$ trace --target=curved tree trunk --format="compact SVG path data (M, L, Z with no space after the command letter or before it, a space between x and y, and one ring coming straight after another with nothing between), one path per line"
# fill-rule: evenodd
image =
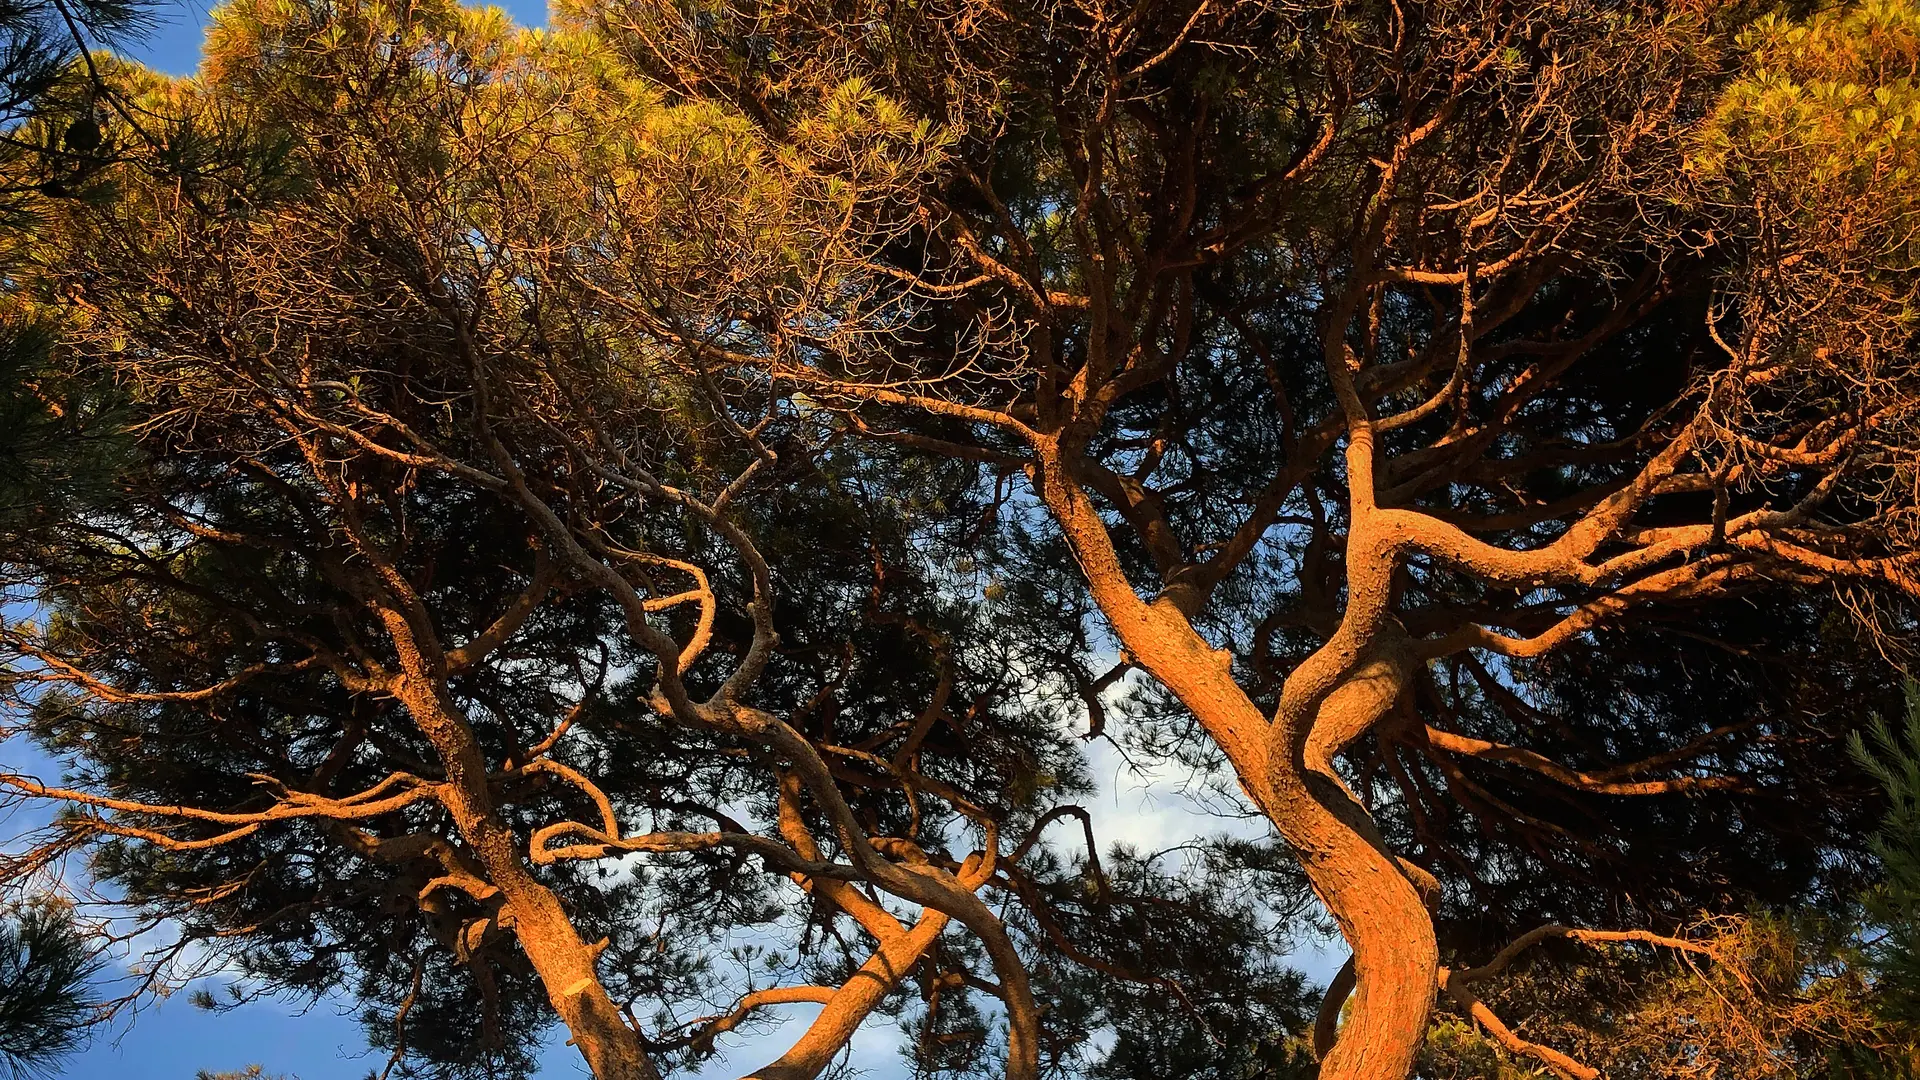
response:
M1352 992L1347 1023L1339 1027L1331 1049L1322 1056L1321 1077L1402 1079L1410 1074L1429 1019L1437 984L1438 950L1426 897L1387 847L1371 817L1334 771L1333 760L1344 747L1379 723L1396 704L1409 681L1413 660L1404 632L1391 620L1377 628L1360 652L1369 659L1353 667L1311 711L1311 723L1300 724L1290 710L1295 680L1291 678L1273 727L1269 766L1275 804L1271 814L1302 863L1314 890L1337 921L1351 950ZM1345 634L1337 634L1314 660L1329 654L1337 662ZM1320 666L1309 661L1295 675L1309 684Z
M1303 864L1312 887L1337 922L1351 950L1353 988L1345 1023L1339 1026L1330 1051L1322 1058L1321 1080L1403 1080L1411 1073L1415 1056L1424 1037L1435 992L1438 955L1432 920L1419 892L1381 842L1370 819L1335 777L1290 764L1275 770L1273 818Z
M1102 519L1052 447L1042 440L1032 479L1072 546L1097 601L1134 661L1174 693L1222 748L1247 792L1295 852L1316 894L1339 925L1352 952L1355 986L1348 1015L1321 1067L1320 1080L1406 1080L1425 1034L1437 983L1438 953L1431 918L1419 891L1387 849L1370 816L1333 773L1333 755L1380 720L1400 697L1411 663L1404 633L1389 618L1349 619L1340 632L1289 678L1279 714L1269 720L1232 677L1230 656L1209 646L1171 599L1141 600L1123 572ZM1369 537L1354 536L1356 561L1390 566L1391 554Z
M1431 917L1418 888L1387 849L1369 815L1327 765L1312 767L1303 741L1282 757L1279 746L1255 761L1228 749L1237 774L1302 864L1311 887L1338 924L1352 952L1354 987L1345 1021L1321 1064L1320 1080L1406 1080L1426 1030L1435 993L1438 952ZM1365 730L1398 698L1398 680L1381 679L1364 668L1325 699L1313 730ZM1216 663L1199 667L1190 662L1170 669L1163 680L1210 730L1234 730L1250 720L1225 715L1232 698L1220 682L1239 690ZM1158 677L1160 671L1137 649L1134 658ZM1244 693L1237 693L1245 711L1260 717Z

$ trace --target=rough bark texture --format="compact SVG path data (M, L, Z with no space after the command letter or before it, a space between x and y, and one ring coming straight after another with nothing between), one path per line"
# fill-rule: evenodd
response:
M531 876L525 861L526 846L501 819L489 796L487 767L470 729L436 687L444 684L445 659L434 645L423 650L403 615L389 612L385 615L405 669L396 696L406 704L438 752L447 777L441 800L491 883L472 890L497 889L503 901L494 918L495 925L511 930L539 976L554 1009L570 1031L573 1044L598 1080L658 1080L659 1072L645 1054L639 1038L609 996L594 968L598 950L582 940L553 892Z
M1332 770L1331 755L1385 717L1403 691L1410 659L1404 633L1382 615L1391 554L1378 537L1355 528L1350 560L1376 569L1372 579L1360 576L1343 630L1290 678L1277 716L1269 721L1232 677L1229 656L1209 646L1168 598L1143 602L1124 576L1104 524L1082 490L1058 463L1056 448L1043 443L1035 480L1073 547L1098 602L1134 661L1169 688L1221 746L1245 789L1301 861L1313 890L1335 918L1353 952L1355 986L1348 1020L1321 1066L1325 1080L1396 1080L1410 1074L1433 1001L1439 954L1431 921L1420 893L1382 841L1370 817Z

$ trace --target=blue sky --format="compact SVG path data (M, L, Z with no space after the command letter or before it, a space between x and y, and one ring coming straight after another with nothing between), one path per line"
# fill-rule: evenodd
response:
M157 0L162 6L158 14L164 21L138 44L124 51L149 66L174 74L190 74L197 64L209 12L214 5L197 0ZM510 0L495 5L503 8L521 25L543 25L546 20L545 0Z

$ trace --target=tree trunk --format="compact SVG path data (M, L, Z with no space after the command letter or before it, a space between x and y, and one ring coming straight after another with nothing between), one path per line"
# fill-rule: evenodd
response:
M499 917L500 926L511 931L539 977L553 1007L571 1034L570 1043L579 1051L597 1080L659 1080L659 1072L645 1055L639 1036L603 987L595 969L599 948L583 941L554 893L532 876L520 858L521 843L488 807L476 806L470 793L454 787L444 800L468 845L506 901Z
M659 1073L646 1056L639 1037L607 993L594 968L599 949L583 941L554 893L531 874L523 857L524 845L495 811L488 788L486 766L471 731L454 704L443 696L441 680L416 674L428 666L415 650L402 648L411 674L396 692L440 756L448 777L440 798L469 849L505 902L499 917L501 928L511 930L540 978L550 1000L596 1080L659 1080ZM397 642L410 627L394 617Z
M1336 779L1292 766L1277 770L1271 816L1300 860L1315 892L1338 923L1352 953L1354 987L1346 1017L1321 1065L1320 1080L1406 1080L1426 1030L1435 990L1438 955L1431 917L1418 891L1378 839L1377 830Z
M595 971L596 949L582 941L551 892L528 877L519 889L506 889L513 912L513 931L541 979L550 1001L572 1035L571 1040L597 1080L659 1080L659 1073L646 1056L638 1036L606 992Z
M1431 915L1421 891L1387 847L1371 817L1338 776L1332 761L1348 744L1376 726L1396 704L1409 681L1414 658L1404 632L1390 619L1373 634L1363 653L1371 659L1353 668L1313 710L1310 725L1289 724L1285 704L1275 721L1268 766L1275 802L1271 815L1302 862L1313 888L1340 926L1352 952L1350 1015L1322 1060L1321 1077L1403 1080L1409 1075L1427 1026L1437 983L1438 955Z
M1046 440L1039 441L1038 466L1031 475L1082 566L1091 590L1133 660L1174 693L1226 754L1243 786L1299 858L1314 891L1335 919L1353 953L1355 987L1348 1019L1321 1067L1320 1080L1406 1080L1424 1036L1436 987L1438 954L1431 918L1418 891L1387 849L1369 815L1332 772L1332 756L1378 721L1396 701L1406 680L1409 660L1403 632L1389 619L1363 619L1349 624L1289 678L1280 716L1268 719L1231 676L1231 657L1209 645L1170 599L1142 600L1128 581L1097 511ZM1371 563L1381 561L1370 537L1352 554ZM1385 608L1369 595L1367 606Z

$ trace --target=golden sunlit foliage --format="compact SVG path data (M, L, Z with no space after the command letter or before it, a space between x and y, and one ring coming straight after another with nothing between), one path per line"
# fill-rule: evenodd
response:
M7 313L45 327L48 376L117 420L89 499L24 522L5 561L10 714L68 776L0 769L8 798L65 811L0 862L8 884L78 873L106 891L126 939L168 931L135 993L222 969L249 993L356 999L392 1075L525 1076L555 1022L601 1080L696 1068L788 1006L818 1006L754 1077L807 1080L835 1069L863 1026L892 1019L916 1074L1103 1077L1796 1076L1899 1065L1913 1040L1875 996L1902 976L1871 943L1879 794L1847 740L1890 702L1920 590L1920 370L1914 366L1920 6L1878 0L1814 13L1613 2L1176 3L569 0L542 31L445 0L235 0L216 13L199 73L177 80L98 60L130 105L113 160L79 177L22 161L37 220L13 236ZM1179 780L1232 830L1155 850L1110 845L1090 808L1115 761ZM1352 958L1316 993L1285 959L1321 912Z

